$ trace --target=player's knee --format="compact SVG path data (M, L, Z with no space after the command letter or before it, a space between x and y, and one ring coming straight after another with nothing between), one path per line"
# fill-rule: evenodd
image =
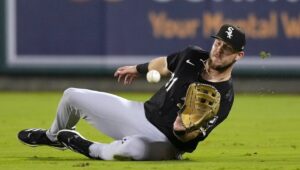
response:
M78 94L80 90L81 89L73 88L69 88L65 90L63 94L63 99L65 102L69 102L73 100L72 99L76 98L76 97Z
M115 155L114 156L115 159L121 159L119 160L125 159L125 160L129 159L138 160L146 160L147 158L146 156L148 151L148 147L147 142L143 137L137 136L133 136L131 137L124 137L122 140L122 144Z

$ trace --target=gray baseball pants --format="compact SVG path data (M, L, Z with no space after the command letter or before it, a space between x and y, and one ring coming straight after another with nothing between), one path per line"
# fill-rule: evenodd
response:
M115 141L107 144L96 142L90 146L90 155L95 158L106 160L113 160L119 157L128 158L135 160L164 160L177 159L180 155L178 151L169 141L166 136L147 120L142 102L131 101L112 94L101 92L84 89L70 88L65 91L59 104L56 117L51 127L46 133L50 140L55 141L58 131L64 129L72 129L82 117L84 119L90 124L103 133L115 139Z

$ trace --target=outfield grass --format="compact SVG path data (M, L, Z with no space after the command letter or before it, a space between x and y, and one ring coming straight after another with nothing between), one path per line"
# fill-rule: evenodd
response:
M126 169L130 170L141 169L145 170L170 169L175 170L180 169L193 170L200 169L209 170L260 169L267 170L276 169L280 170L285 169L300 170L300 96L278 95L237 95L235 101L232 111L228 119L212 132L212 133L205 141L200 144L195 152L191 154L186 154L183 161L138 162L106 161L100 161L90 160L83 156L70 151L61 151L46 147L31 148L24 145L19 142L16 137L17 132L25 128L36 127L48 128L53 120L61 93L18 93L0 92L0 109L1 134L0 141L0 169L13 170L11 169L30 170L39 169L43 170L70 169ZM96 140L108 143L111 139L102 135L96 130L85 122L81 120L77 128L83 135L92 140ZM128 94L122 93L121 96L131 99L142 100L146 100L151 94Z

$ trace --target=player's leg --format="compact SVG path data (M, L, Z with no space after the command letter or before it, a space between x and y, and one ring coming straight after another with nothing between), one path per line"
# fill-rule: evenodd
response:
M115 160L113 159L122 160L173 160L178 158L179 153L169 141L158 141L152 138L147 136L138 135L129 136L125 137L121 140L117 140L109 144L95 143L90 146L90 154L93 157L98 157L105 160Z
M108 160L167 160L178 159L179 152L177 151L167 139L164 141L160 140L160 141L154 138L141 135L136 135L124 137L122 140L117 140L107 144L100 143L89 141L80 135L78 132L69 130L63 130L58 133L58 140L70 149L74 151L82 154L90 158Z
M130 101L120 97L106 93L82 89L70 89L68 92L69 97L67 99L68 101L82 117L100 131L118 140L109 144L96 143L86 149L86 142L81 142L77 148L92 154L93 155L85 155L108 160L112 159L112 155L116 155L136 159L173 159L177 153L177 151L169 141L165 135L149 122L145 116L143 103L139 102ZM134 146L143 146L145 150L152 151L154 150L155 152L142 152ZM157 150L148 148L156 148L159 146L160 153L166 153L155 155ZM131 138L122 145L119 144L127 138ZM143 137L131 137L137 135ZM102 158L101 155L102 154L107 155ZM76 147L76 143L74 143L73 147ZM119 148L115 145L120 145ZM95 101L93 102L86 102L88 101Z
M165 137L162 133L155 128L145 117L143 103L139 102L130 101L120 97L111 94L89 90L83 89L70 88L65 91L63 97L62 97L57 110L57 115L50 128L45 135L45 130L24 130L19 133L19 139L28 144L33 144L37 145L46 143L41 142L50 139L49 141L56 142L56 136L59 130L66 129L70 129L76 125L80 118L84 119L95 127L100 131L116 139L121 139L125 136L135 135L141 133L151 135L156 135L159 137ZM37 132L42 135L36 135Z
M45 140L49 139L54 142L56 141L56 136L58 131L64 129L72 129L76 125L80 118L82 118L102 132L114 138L119 139L126 135L135 133L135 129L129 126L134 122L138 122L139 119L136 116L144 113L143 103L139 102L130 101L120 97L111 94L84 89L70 88L64 91L64 93L62 97L58 106L57 113L55 120L53 121L52 125L45 135L45 129L27 129L20 132L18 136L20 140L32 146L42 144Z
M84 89L80 89L70 88L65 91L58 108L57 115L51 127L47 132L47 136L54 141L59 130L66 129L70 129L75 126L79 119L82 118L86 120L90 124L102 132L113 138L117 139L121 139L126 136L134 135L138 133L157 134L162 137L164 135L158 130L149 122L145 116L144 111L144 107L142 102L137 102L128 100L118 96L107 93L95 91Z
M114 138L119 140L126 136L130 136L138 134L149 137L156 140L156 142L165 142L169 143L168 139L155 127L149 122L145 116L143 103L130 101L117 96L106 93L82 89L69 88L71 89L66 90L59 105L56 118L51 127L47 132L47 136L55 143L58 131L64 129L69 129L75 126L78 121L81 117L98 129L100 131Z

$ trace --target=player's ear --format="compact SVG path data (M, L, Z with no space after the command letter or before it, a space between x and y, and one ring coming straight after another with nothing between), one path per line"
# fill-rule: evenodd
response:
M244 51L239 51L241 52L238 52L236 57L236 61L242 59L244 56Z

